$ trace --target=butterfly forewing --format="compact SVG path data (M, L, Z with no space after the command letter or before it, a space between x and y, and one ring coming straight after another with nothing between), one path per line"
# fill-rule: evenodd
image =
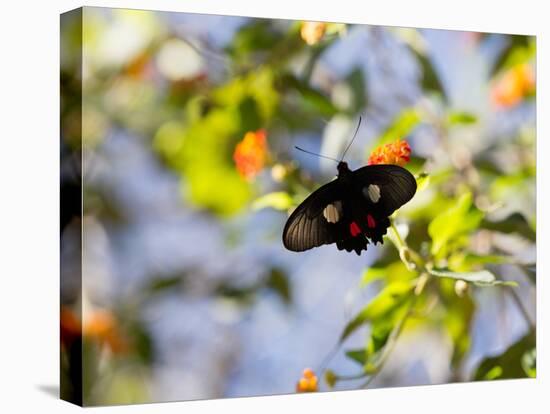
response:
M393 212L412 199L416 191L417 185L414 177L407 169L394 165L368 165L352 172L355 187L362 190L366 187L371 184L377 185L380 190L380 198L378 203L374 203L373 207L375 207L386 216L390 216Z
M296 208L287 221L283 233L283 243L286 248L293 251L303 251L326 244L334 243L335 239L334 231L331 225L323 215L323 211L327 205L333 202L338 198L340 193L335 180L321 187L315 191L309 196Z

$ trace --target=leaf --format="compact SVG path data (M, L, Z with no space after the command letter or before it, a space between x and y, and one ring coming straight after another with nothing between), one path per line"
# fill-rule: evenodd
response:
M370 338L368 342L365 350L367 354L371 355L375 355L377 353L385 346L394 327L394 321L393 320L389 321L382 321L373 324L371 331Z
M480 222L480 227L490 230L508 234L512 233L516 233L526 238L531 241L536 241L536 233L530 226L526 218L520 212L516 212L501 220L493 221L485 219Z
M288 279L287 275L280 269L275 268L272 269L266 282L266 287L272 290L277 293L284 303L287 305L291 304L292 300L291 289Z
M360 286L363 287L369 284L374 281L382 279L386 276L387 272L386 268L384 267L370 267L364 271L363 275L360 282Z
M241 27L234 36L228 52L237 56L259 51L267 51L274 47L280 39L280 35L272 30L272 26L268 20L258 19L253 19L251 23Z
M403 41L417 60L421 68L422 75L421 84L422 88L427 91L432 91L440 94L445 100L446 97L445 91L436 70L431 61L428 48L428 44L419 30L406 28L394 28L393 33Z
M422 79L421 84L424 90L436 92L440 94L445 100L446 96L445 90L437 72L427 54L421 54L414 51L414 55L415 54L421 66L422 70Z
M449 278L466 281L475 284L479 286L494 286L498 285L513 286L517 286L517 283L512 281L504 281L496 280L496 276L487 270L474 271L470 272L456 272L444 270L438 270L432 269L428 271L431 274L438 277Z
M283 79L284 87L290 87L297 91L302 98L305 105L322 115L328 117L335 115L339 110L332 102L329 97L326 96L316 89L310 86L306 83L292 75L286 75Z
M509 35L510 40L507 47L505 47L497 58L490 71L491 75L493 75L514 65L526 62L534 56L535 52L535 44L534 37L522 35Z
M377 364L377 360L380 356L383 349L386 345L392 332L395 328L397 321L403 319L407 310L406 306L398 308L387 317L376 321L372 323L371 330L366 346L362 349L354 349L346 352L346 356L361 365L366 372L376 368Z
M536 265L531 265L517 264L517 265L522 271L525 275L527 277L528 277L531 282L531 283L536 284Z
M179 276L167 277L158 277L151 280L148 285L147 288L151 293L155 293L163 291L169 290L180 287L184 284L185 280L185 275L182 276L178 275Z
M347 351L346 352L346 356L352 360L360 364L361 365L365 365L365 364L367 360L367 355L365 351L365 349L355 349Z
M415 285L410 281L395 281L387 286L346 325L340 339L340 342L344 341L347 337L367 322L371 322L383 318L403 305L407 302Z
M446 122L449 126L460 125L468 125L476 123L477 119L476 115L468 112L458 111L453 111L449 113L448 112Z
M408 108L399 113L376 141L374 147L377 147L384 144L395 141L398 139L403 139L410 134L413 130L421 121L420 113L415 108ZM366 155L370 154L370 152Z
M427 172L422 172L416 177L417 185L417 192L421 191L427 188L430 183L430 176Z
M334 388L338 378L337 376L332 370L328 369L325 372L325 381L329 387L330 389Z
M471 346L471 338L470 334L471 326L475 309L475 305L470 295L457 296L454 288L455 283L448 278L446 281L451 283L441 283L442 300L445 306L445 312L443 318L443 324L452 342L453 346L451 360L451 365L455 368L459 367L461 362Z
M287 210L294 205L292 197L286 192L273 192L262 196L256 199L252 204L252 210L258 210L266 208L272 208L278 210Z
M357 67L348 75L346 79L353 93L353 102L351 110L354 113L361 111L362 109L366 107L368 103L367 98L367 87L366 82L362 68Z
M535 334L531 332L514 343L500 355L487 358L480 363L475 371L474 380L507 379L525 377L535 373L536 360L526 361L530 358L532 358L535 351L536 341ZM523 366L528 362L527 368L527 373ZM531 355L525 356L527 354Z
M528 351L522 356L521 363L522 367L524 371L528 377L535 378L536 376L536 348L534 348L529 351Z
M483 216L482 212L476 209L470 210L472 203L472 197L471 193L465 193L458 199L456 203L436 216L430 223L428 227L428 232L432 239L432 243L431 252L434 256L438 257L445 256L448 242L460 235L469 231L477 227Z
M410 271L400 259L393 262L387 263L383 266L380 265L371 267L365 270L361 279L360 286L361 288L376 280L386 279L388 282L410 280L416 276L416 272Z

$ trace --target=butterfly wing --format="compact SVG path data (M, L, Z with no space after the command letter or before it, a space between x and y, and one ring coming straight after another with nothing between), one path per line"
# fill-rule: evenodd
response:
M283 233L283 244L289 250L298 252L303 251L326 244L334 243L336 239L333 225L327 221L323 213L326 206L341 198L340 195L341 192L338 179L322 186L307 197L292 213L286 223Z
M382 243L382 238L390 224L389 217L393 212L411 199L416 191L416 181L413 175L404 168L393 165L374 165L364 167L352 172L349 180L338 179L327 184L315 191L298 206L288 219L283 232L283 244L288 250L300 252L325 244L336 243L339 250L355 251L359 256L362 250L367 250L369 240ZM326 210L328 206L338 206L337 217L330 217ZM371 192L369 194L369 186L373 186Z
M355 190L359 193L357 197L365 197L365 191L368 195L368 186L372 184L379 188L379 200L375 203L367 197L370 208L373 208L378 215L389 217L393 212L412 199L417 189L417 184L413 175L406 169L396 165L380 164L378 165L369 165L353 171L353 178Z
M396 165L373 165L363 167L353 172L352 200L351 204L353 209L351 216L363 233L375 244L379 242L383 243L383 237L390 225L389 217L396 210L409 201L414 196L417 186L415 178L408 170Z

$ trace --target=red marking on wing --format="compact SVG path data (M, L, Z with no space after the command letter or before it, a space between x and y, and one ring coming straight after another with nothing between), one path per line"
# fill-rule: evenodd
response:
M369 228L375 228L376 226L376 222L374 218L369 214L367 216L367 224Z
M357 224L358 223L352 222L351 221L350 228L350 232L353 237L355 237L361 233L361 230Z

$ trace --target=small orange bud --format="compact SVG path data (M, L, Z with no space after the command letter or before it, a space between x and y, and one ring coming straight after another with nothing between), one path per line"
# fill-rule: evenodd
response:
M94 340L103 345L107 345L113 353L125 353L128 349L128 345L126 341L123 337L118 327L118 324L114 316L110 311L104 310L96 310L89 317L84 320L83 329L83 336Z
M401 140L397 140L397 141L383 145L374 149L371 154L368 161L368 165L385 164L391 164L403 166L409 162L410 160L411 149L407 141Z
M321 40L324 35L326 28L327 24L322 22L316 22L306 21L301 24L300 34L303 40L309 45L313 45L317 43Z
M300 378L296 386L296 392L314 392L318 390L318 379L314 372L310 368L305 368L302 374L302 378Z
M510 108L522 101L524 97L534 91L535 85L535 76L533 68L531 65L525 63L519 64L509 69L497 78L492 84L490 92L492 103L498 108Z
M238 171L245 179L250 180L254 178L259 173L266 163L268 151L267 145L266 134L265 130L261 129L254 132L250 131L246 133L242 141L237 144L233 156Z
M69 346L76 338L80 337L82 333L81 331L82 329L79 317L69 308L65 306L61 306L60 323L61 343L65 346Z

